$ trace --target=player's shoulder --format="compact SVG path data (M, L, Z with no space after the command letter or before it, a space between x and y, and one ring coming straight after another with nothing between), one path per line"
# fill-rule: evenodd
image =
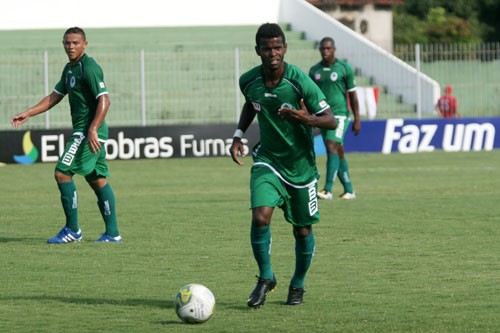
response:
M343 67L350 71L354 70L352 68L352 67L347 60L339 59L337 57L335 64Z
M249 85L253 82L254 82L262 76L261 67L262 66L257 66L253 68L242 74L239 79L240 85L243 89Z
M85 55L80 60L83 65L85 70L90 70L101 69L100 65L97 62L94 58L87 54L83 54Z
M311 65L310 72L314 72L320 70L322 70L324 66L323 66L321 62L319 62L317 63L312 66Z
M296 81L301 80L306 78L309 79L309 76L302 71L298 66L292 64L286 63L285 62L285 67L284 78L286 78L291 81Z

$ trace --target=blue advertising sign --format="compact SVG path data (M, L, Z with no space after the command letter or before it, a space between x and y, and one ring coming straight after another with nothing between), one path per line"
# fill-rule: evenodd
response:
M346 151L353 152L380 152L385 154L396 153L408 153L429 152L440 150L451 152L466 151L486 151L500 148L500 138L496 136L496 132L500 127L500 118L458 118L454 119L427 119L423 120L407 119L394 119L367 121L361 123L362 129L360 134L356 136L349 130L345 137L344 146ZM315 148L318 155L325 154L325 148L320 136L315 136Z

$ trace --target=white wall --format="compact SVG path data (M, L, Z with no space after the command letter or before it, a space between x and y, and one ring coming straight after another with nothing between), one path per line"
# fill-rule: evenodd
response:
M81 1L59 0L0 0L0 30L41 29L63 29L73 26L80 26L84 28L123 27L150 27L183 26L240 25L251 25L269 22L277 22L280 0L135 0L87 0Z

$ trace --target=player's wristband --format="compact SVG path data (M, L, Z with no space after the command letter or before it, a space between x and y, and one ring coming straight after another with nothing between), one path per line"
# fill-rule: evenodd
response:
M240 129L236 129L236 130L233 135L233 139L234 137L241 138L242 138L244 134L244 132Z

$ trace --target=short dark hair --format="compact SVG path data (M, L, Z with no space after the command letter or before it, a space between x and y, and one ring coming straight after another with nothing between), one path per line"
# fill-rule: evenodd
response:
M259 43L261 39L282 38L283 43L287 43L286 42L285 36L283 31L279 25L274 23L265 23L260 26L256 34L255 40L256 42L256 46L259 46Z
M331 37L324 37L322 40L321 38L320 45L324 43L325 42L331 42L334 46L335 44L335 42L333 38Z
M63 37L64 37L68 34L81 34L83 37L84 42L86 39L86 35L83 29L78 27L71 27L66 30Z

